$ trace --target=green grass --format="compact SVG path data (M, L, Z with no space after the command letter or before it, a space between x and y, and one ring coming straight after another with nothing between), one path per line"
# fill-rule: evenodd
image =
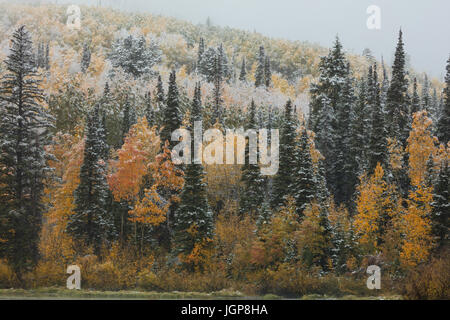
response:
M233 299L262 299L269 300L282 299L282 297L272 294L267 294L263 296L250 297L243 294L238 291L232 291L224 290L216 292L207 293L193 292L159 292L129 291L110 291L70 290L62 288L40 288L38 289L0 289L0 299L60 299L64 300L71 299L88 299L99 300L106 299L110 300L115 299L119 300L124 299L162 300L187 299L216 300ZM316 295L307 295L300 298L306 300L333 300L337 299L344 300L399 300L403 297L394 295L390 296L362 297L351 295L339 297Z

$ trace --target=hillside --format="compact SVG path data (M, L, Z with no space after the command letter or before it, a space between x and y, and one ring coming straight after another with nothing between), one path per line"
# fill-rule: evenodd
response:
M383 287L375 295L414 298L448 298L449 262L449 195L450 59L444 84L409 67L400 29L392 66L385 65L366 50L364 55L347 54L338 36L328 49L308 42L273 39L260 34L208 25L197 25L161 16L127 13L105 8L81 6L80 29L67 22L67 6L49 5L30 6L1 3L0 12L0 288L45 288L65 285L67 266L75 264L81 268L83 287L99 290L128 290L201 292L240 291L246 296L272 294L297 297L311 294L374 296L366 285L368 265L382 267ZM259 139L238 140L228 132L239 127L259 132ZM191 145L199 120L205 133ZM267 166L276 170L267 174Z

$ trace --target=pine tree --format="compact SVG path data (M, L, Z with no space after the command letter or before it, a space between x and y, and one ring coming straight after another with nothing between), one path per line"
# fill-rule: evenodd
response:
M260 45L259 52L255 74L255 87L259 87L265 85L265 51L263 46L261 46Z
M210 83L214 82L217 67L216 65L217 59L219 55L215 48L210 47L203 53L200 65L199 66L199 71L201 75L203 75L205 80ZM222 66L223 60L219 58L220 65ZM221 72L223 72L223 69L221 69Z
M88 68L89 68L91 60L91 53L89 45L86 43L84 43L83 48L81 64L81 70L84 74Z
M314 168L311 156L309 138L306 128L303 129L300 135L298 145L293 155L295 159L294 176L289 189L290 189L295 200L297 213L300 219L301 218L306 207L310 205L315 196L316 187L315 184Z
M122 128L122 137L120 147L124 142L125 136L127 135L131 127L136 123L136 119L134 111L134 109L131 105L127 98L125 105L123 109Z
M174 215L174 221L173 225L174 235L174 252L177 254L182 253L187 254L191 253L196 244L201 244L203 240L211 238L213 233L213 216L208 204L207 195L207 186L204 180L205 173L202 164L193 163L186 165L185 172L185 182L181 193L179 206ZM200 85L196 84L192 107L191 122L190 126L194 127L194 121L202 121L201 98ZM190 156L194 155L193 149Z
M246 68L246 63L245 56L242 60L242 62L239 78L240 81L246 81L246 77L247 73Z
M148 74L152 74L152 67L160 62L162 54L158 46L153 42L148 45L144 36L137 37L130 35L123 39L119 39L113 43L111 52L108 56L109 60L111 61L114 68L122 68L127 73L131 75L135 78L141 77L143 75Z
M38 45L38 47L35 61L36 65L36 68L44 68L45 55L43 43L41 41Z
M171 139L172 132L180 128L182 123L180 108L179 96L178 89L176 82L176 72L173 70L170 75L169 80L169 84L165 109L163 111L163 127L160 134L161 138L161 143L164 145L167 140L169 143L169 149L171 150L173 146L177 144L177 142L172 142Z
M158 75L158 78L156 87L157 91L156 94L157 102L161 104L165 102L165 95L161 75Z
M199 72L199 66L200 66L202 62L202 58L205 51L205 44L204 39L205 38L201 37L199 42L197 58L197 72Z
M357 156L352 148L352 138L351 125L355 118L354 111L355 107L354 106L355 98L353 86L353 79L350 73L350 65L347 63L347 75L345 79L341 100L336 111L336 129L335 131L337 139L335 141L336 157L334 161L335 191L335 200L337 204L349 204L357 183L357 169L352 165L353 159Z
M437 244L438 248L442 248L447 245L450 237L450 223L449 219L450 215L450 172L447 160L443 160L434 185L433 202L431 203L432 209L432 213L431 217L432 221L432 228Z
M97 104L90 114L87 122L84 155L84 159L80 171L80 182L78 188L74 191L75 201L75 213L69 217L67 225L67 231L77 240L85 244L94 248L95 254L99 254L102 247L114 234L113 221L113 217L107 210L109 191L108 184L106 178L106 161L101 157L105 147L102 137L102 129L101 120L99 116L99 107Z
M369 165L368 169L371 174L374 171L378 162L383 168L387 168L387 134L384 117L384 113L381 106L380 95L380 89L377 72L375 66L372 73L372 87L369 89L371 93L370 96L372 100L372 131L370 137L368 159L369 157Z
M152 104L151 97L151 93L149 92L148 91L145 95L144 100L145 98L145 115L149 128L151 128L154 124L155 126L155 113Z
M222 124L223 119L222 100L222 83L223 79L222 64L219 56L216 56L215 62L214 83L214 93L213 91L214 99L213 124L218 123Z
M450 57L447 61L445 81L445 86L443 94L443 98L444 100L443 105L440 116L437 126L436 133L437 138L438 137L439 141L445 145L450 141Z
M408 87L408 81L406 77L404 44L402 38L402 32L400 29L392 71L392 77L389 89L387 93L386 110L386 123L388 131L388 136L391 138L396 138L404 147L406 144L406 140L409 134L408 125L410 123L409 104L409 98L407 93Z
M47 42L45 53L44 68L47 70L51 69L50 68L50 49L49 42Z
M431 105L430 86L429 79L428 81L428 77L425 73L424 78L424 80L422 90L421 99L422 109L425 110L430 114L431 108L430 110Z
M217 48L217 52L218 60L220 64L220 68L222 80L227 80L231 75L231 71L230 73L228 62L228 58L224 50L223 45L224 44L219 44L221 45Z
M10 52L5 61L6 73L2 78L0 90L0 195L0 220L2 224L0 238L7 241L0 247L0 254L8 259L20 279L24 270L35 265L39 257L38 244L43 208L43 182L49 170L46 165L48 155L43 147L48 143L48 130L51 126L52 118L40 104L44 99L42 91L38 87L40 80L36 71L31 36L23 25L13 33Z
M240 213L256 216L262 203L263 203L265 197L264 192L264 179L261 175L258 164L250 164L249 161L249 139L246 139L245 156L245 163L242 167L241 183L243 184L243 189L240 198ZM247 129L255 130L255 134L257 133L258 127L256 119L256 107L254 101L252 100L249 112L249 117Z
M353 168L352 171L358 176L362 174L367 167L367 149L370 135L371 119L370 113L368 109L367 98L367 87L365 79L361 79L359 85L358 95L354 110L354 119L351 124L351 149L354 156L351 162Z
M420 98L417 91L417 80L418 79L414 78L413 85L413 92L411 102L411 114L413 114L421 110L422 110L420 103Z
M271 80L272 76L271 71L270 58L268 57L267 56L265 60L264 73L265 81L265 85L267 88L270 87L271 83Z
M339 107L343 102L344 87L348 74L347 62L340 42L337 36L334 45L327 56L321 58L319 65L320 74L318 83L312 85L310 92L311 93L310 112L308 123L308 128L316 133L316 146L325 158L324 165L325 165L326 179L330 190L334 195L337 189L336 184L337 179L335 167L336 151L336 141L341 138L336 134L337 126L337 122L336 118Z
M383 79L381 87L381 93L380 95L381 103L383 110L386 110L387 94L390 84L388 77L388 75L385 67L383 57L382 59L382 63Z
M296 162L294 157L296 146L296 131L295 120L293 116L292 103L289 99L285 107L280 136L279 153L279 170L273 181L273 187L271 203L271 208L279 208L285 205L287 198L291 192L290 187L296 174L294 170Z

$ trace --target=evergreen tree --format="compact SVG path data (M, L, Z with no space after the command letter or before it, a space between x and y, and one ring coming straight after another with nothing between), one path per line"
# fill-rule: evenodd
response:
M292 105L291 100L288 100L285 107L280 136L279 153L279 170L273 181L273 187L271 203L271 208L279 208L285 205L288 196L291 192L290 187L296 174L294 170L296 162L294 156L296 148L296 131L295 120L293 116Z
M89 45L86 43L84 43L83 48L81 64L81 70L84 74L88 68L89 68L91 60L91 53Z
M106 178L106 161L101 157L105 147L102 137L102 127L101 120L99 116L99 106L96 105L89 116L87 123L83 163L80 170L80 183L74 193L75 201L75 213L69 217L67 225L67 231L77 240L94 248L95 254L99 254L102 247L107 239L114 235L113 221L113 217L107 210L109 191L108 184Z
M382 59L382 63L383 79L381 87L381 93L380 95L381 103L383 110L386 110L387 94L390 85L387 72L385 67L383 57Z
M221 76L222 80L227 80L231 75L230 69L228 63L228 58L224 50L223 45L224 44L219 44L221 45L217 48L217 52L218 60L220 64L220 68Z
M430 116L431 113L431 103L430 88L430 84L428 78L428 77L425 73L424 77L424 81L422 89L421 99L422 109L427 111Z
M0 220L0 238L7 241L0 247L0 255L7 258L21 280L23 271L34 266L37 262L39 254L38 245L42 214L44 207L42 202L44 179L48 171L46 161L49 156L43 148L48 142L48 130L51 126L52 118L40 104L44 101L43 93L38 87L41 80L36 72L31 36L24 26L20 26L12 35L10 52L5 61L6 72L1 81L0 94Z
M37 68L44 68L45 60L45 56L44 45L41 41L38 45L38 47L35 61L36 67Z
M259 87L265 85L265 51L263 46L261 46L260 45L259 52L255 74L255 87Z
M380 89L377 72L375 66L372 72L372 77L371 88L369 88L370 94L372 101L372 131L370 137L368 159L369 157L369 165L368 170L372 173L376 167L378 162L383 168L387 168L387 134L384 115L381 105L380 96Z
M449 219L450 215L450 173L448 163L445 159L442 163L434 185L433 202L431 203L432 207L432 229L439 249L445 247L448 243L450 235L449 231L450 229L450 223Z
M242 60L242 62L239 78L240 81L246 81L246 77L247 73L246 69L246 65L245 56Z
M151 128L154 124L155 126L155 113L152 104L151 97L151 93L149 92L148 91L145 95L144 100L145 98L145 115L149 128Z
M409 134L409 128L408 124L410 123L409 104L409 98L407 93L408 87L408 81L406 77L404 44L402 38L402 32L400 29L392 71L392 77L389 89L387 93L386 110L386 123L389 137L396 138L404 146L406 145L406 141Z
M266 57L265 62L264 71L265 81L265 85L267 88L270 87L271 83L271 79L272 75L271 73L270 58L268 57Z
M161 131L161 142L163 146L167 140L169 143L169 149L172 150L172 147L178 143L176 142L172 142L171 139L172 132L180 128L182 123L180 108L179 95L178 88L176 82L176 73L174 69L170 75L169 80L169 84L165 109L163 111L163 127Z
M130 35L123 39L119 39L113 43L111 52L108 56L114 68L122 68L127 73L136 78L146 74L152 74L152 67L160 62L162 54L158 46L153 42L148 45L144 36L137 37Z
M442 109L440 113L440 117L437 125L436 134L440 142L446 145L450 140L450 57L447 61L445 81L445 86L443 94L443 105Z
M214 93L213 91L214 99L213 124L217 122L221 124L222 124L223 119L222 100L222 81L223 79L222 64L219 56L217 56L215 60L214 84Z
M336 135L337 125L336 118L339 107L343 102L344 87L348 74L347 62L338 37L337 36L334 45L327 56L321 58L319 65L320 74L318 83L312 85L310 92L311 93L310 112L308 123L308 128L316 133L316 146L325 158L325 163L324 161L327 183L333 194L337 191L335 166L336 156L336 141L341 138Z
M217 66L216 65L217 59L219 55L217 51L214 48L210 47L203 53L200 65L199 66L199 71L201 75L203 75L205 80L210 83L214 82L216 73ZM219 59L220 65L222 65L223 61ZM221 69L221 72L223 72L223 69Z
M413 85L413 92L411 102L411 115L421 110L422 110L420 103L420 98L417 91L417 80L418 79L414 78Z
M201 65L202 61L203 54L205 51L205 44L204 39L205 38L201 37L199 43L197 58L197 73L199 70L199 66Z
M249 139L246 137L245 158L245 163L242 167L241 172L242 172L241 181L243 188L240 198L240 213L256 216L265 197L264 192L264 179L261 175L258 164L250 164L249 161ZM258 127L256 119L256 107L254 101L252 100L249 112L249 117L247 129L251 129L255 130L255 134L257 134Z
M165 102L165 95L161 75L158 75L158 78L156 88L157 89L156 96L157 102L161 104Z
M194 162L185 166L185 182L181 193L179 207L175 210L173 227L174 235L174 252L177 254L181 253L188 254L193 250L196 244L200 244L204 239L211 238L213 233L213 216L208 204L207 195L207 186L204 180L205 171L202 165ZM192 108L191 121L190 125L193 129L194 121L202 121L201 98L200 85L196 84ZM195 232L188 232L194 227ZM190 155L194 156L193 148Z
M295 200L297 213L299 217L302 217L304 209L311 204L311 202L315 197L315 193L316 189L315 182L314 169L310 151L310 147L309 138L305 127L303 129L299 138L299 143L293 155L295 159L294 175L292 183L289 189L290 189Z
M48 41L47 43L45 53L44 68L47 70L51 69L50 68L50 49Z
M120 146L123 145L125 137L128 133L132 125L136 124L136 119L134 109L131 105L127 98L125 105L123 109L122 128L122 139Z
M368 108L367 99L367 87L365 79L361 79L359 83L358 97L354 109L354 119L351 124L351 149L354 156L351 162L352 166L352 171L358 176L363 173L367 166L367 151L370 134L371 118Z
M357 156L352 148L352 123L355 119L354 110L355 96L353 86L353 79L350 73L350 65L347 63L347 74L344 85L341 100L336 111L336 129L335 131L337 139L335 141L336 156L334 164L335 188L334 196L337 204L349 204L357 183L357 169L352 165L355 157Z

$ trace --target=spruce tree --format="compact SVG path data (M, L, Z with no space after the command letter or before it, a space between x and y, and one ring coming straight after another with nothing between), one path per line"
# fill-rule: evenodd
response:
M38 45L36 57L35 61L36 67L37 68L44 68L45 60L45 55L44 46L42 42L41 41Z
M265 85L268 89L270 87L271 83L271 79L272 75L271 71L270 58L268 57L266 57L265 62L264 69Z
M432 213L431 217L432 223L432 229L438 248L442 248L447 245L450 237L450 219L449 221L450 213L450 172L447 160L443 160L434 185L433 200L431 204L432 208Z
M246 69L246 65L245 56L242 60L242 62L239 78L240 81L246 81L246 77L247 73Z
M204 179L205 174L203 165L194 162L194 151L192 147L191 151L192 163L185 166L185 182L180 197L180 203L174 215L173 232L174 230L174 252L177 254L181 253L188 254L193 250L195 245L201 243L204 239L212 237L213 229L213 216L208 203L207 194L207 186ZM192 105L192 109L190 125L193 129L195 121L202 121L202 113L200 84L198 83L195 89ZM191 228L195 228L195 232L187 232Z
M220 56L216 56L215 62L214 81L214 88L213 95L214 101L213 122L212 124L218 123L222 124L223 120L222 99L222 83L223 79L222 64Z
M176 81L176 73L174 69L170 75L169 80L169 84L166 103L165 109L163 111L163 127L160 134L161 140L163 146L167 140L169 143L169 149L172 150L172 147L178 143L176 142L172 142L171 139L172 132L180 128L182 123L180 108L179 95L178 89Z
M366 81L364 78L359 81L357 100L354 107L354 118L351 124L351 149L354 156L351 162L352 166L352 171L358 176L362 174L367 167L367 151L369 139L371 131L370 129L371 125L371 118L367 102L367 88Z
M241 171L242 173L241 178L241 182L243 186L243 189L240 196L240 213L256 216L259 211L259 209L265 198L264 191L264 179L261 175L258 164L249 164L249 139L246 137L245 158L245 163L242 167ZM251 129L255 130L255 134L257 134L258 127L256 119L256 107L254 101L252 100L249 112L247 130Z
M89 68L91 60L91 53L89 45L86 43L84 43L83 48L81 64L81 70L84 74L88 68Z
M197 56L197 62L196 67L197 65L197 72L199 72L199 66L201 65L202 61L203 54L205 51L205 44L204 39L202 36L199 41L198 51Z
M43 93L38 87L41 80L36 72L31 36L24 26L20 26L12 35L10 52L5 61L6 72L1 81L0 94L0 220L0 238L7 241L0 247L0 255L7 258L21 280L22 272L32 267L37 263L39 255L38 245L40 228L44 206L42 201L44 180L49 170L45 163L48 157L43 145L48 144L48 130L52 125L52 118L41 104L44 100Z
M263 46L261 46L260 45L259 52L255 74L255 87L259 87L265 85L265 51Z
M430 88L430 84L428 78L428 77L425 73L424 78L424 80L422 90L421 99L422 109L427 111L429 115L431 114L430 110L431 104Z
M158 78L156 87L157 91L156 94L156 98L158 103L164 103L165 101L165 95L161 75L158 75Z
M145 101L145 115L149 128L153 127L154 124L155 126L155 113L152 104L151 97L151 93L149 92L147 92L144 97Z
M102 247L114 234L113 215L107 211L109 191L108 184L106 178L106 161L102 158L105 146L102 136L102 126L99 114L99 107L97 104L89 115L86 128L86 133L83 162L80 171L80 183L74 193L75 201L75 213L69 217L66 230L70 234L78 241L82 241L82 243L93 247L95 254L99 255Z
M417 87L417 80L418 79L414 78L413 83L413 92L411 102L411 115L421 110L422 110L420 103L420 98L418 94Z
M217 50L211 47L207 49L206 50L202 56L201 63L199 66L199 70L200 74L204 76L204 79L208 82L213 83L215 79L216 69L217 69L216 64L218 56L221 67L223 63L223 56L220 56ZM221 72L223 72L223 68L222 67ZM222 76L223 79L223 73L221 76Z
M310 112L308 122L308 128L316 133L316 146L325 158L324 162L327 182L330 190L333 194L337 191L335 163L336 155L336 141L341 138L336 134L337 128L336 118L339 107L343 102L344 85L348 76L348 71L347 62L340 42L337 36L334 45L327 56L321 58L319 65L320 76L318 82L312 85L310 92L311 93Z
M294 156L296 148L296 131L295 120L293 116L292 103L289 99L285 107L280 136L279 151L279 169L273 181L273 186L271 203L271 207L275 209L279 208L285 205L288 196L291 192L290 187L295 176L295 172L294 170L296 162Z
M49 42L47 42L45 53L44 68L47 70L51 69L50 68L50 49Z
M371 88L369 88L372 101L372 122L368 153L369 164L368 166L368 170L371 174L376 167L378 162L385 170L387 167L387 134L384 115L381 105L380 96L380 89L376 67L375 65L372 71L372 77Z
M231 75L231 73L229 69L228 60L228 58L225 51L223 47L223 46L222 42L218 48L217 47L217 52L218 60L220 64L220 68L221 76L222 80L226 81Z
M355 187L358 181L353 161L356 156L355 152L352 148L352 123L355 118L354 112L355 96L353 86L353 79L350 73L350 65L347 63L347 74L343 88L341 102L337 105L336 116L336 127L335 132L336 136L335 145L335 160L334 164L335 190L334 196L337 204L343 203L348 205L355 190Z
M450 140L450 57L447 61L445 81L445 87L443 93L443 104L442 109L440 113L440 117L438 121L436 132L436 136L438 137L439 141L445 145L447 145Z
M293 155L295 159L294 175L293 180L291 183L290 189L295 200L297 213L300 219L301 218L306 207L311 204L312 201L315 197L316 186L315 181L314 169L310 151L309 137L305 128L304 127L300 135L298 145Z
M120 146L122 146L124 142L125 137L128 133L131 127L136 123L136 119L134 109L131 105L127 97L123 110L122 125L122 137Z
M389 138L396 138L404 146L406 145L406 141L409 134L408 125L410 121L408 89L408 81L406 77L404 44L402 38L402 32L400 29L392 71L392 77L387 95L386 108L386 122Z

